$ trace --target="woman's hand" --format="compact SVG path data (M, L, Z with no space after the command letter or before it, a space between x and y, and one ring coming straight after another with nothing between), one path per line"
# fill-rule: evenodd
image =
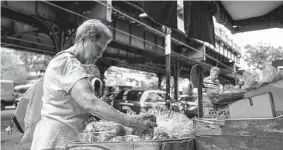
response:
M129 116L128 119L128 123L130 124L126 125L132 128L139 133L153 133L154 129L154 127L157 127L156 121L156 117L154 115L150 114L140 114L138 115Z

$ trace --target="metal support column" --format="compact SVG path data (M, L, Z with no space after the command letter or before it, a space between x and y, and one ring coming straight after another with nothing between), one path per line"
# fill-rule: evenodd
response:
M165 33L166 34L165 39L165 47L166 63L166 99L170 99L170 84L171 68L171 29L167 27L164 27L163 25L163 30Z
M204 75L204 71L202 67L199 65L197 64L193 66L191 70L190 77L190 81L192 82L193 88L198 88L198 117L201 118L203 117L203 106L202 93L203 83Z
M179 83L178 82L180 70L179 72L180 69L179 64L177 61L174 65L174 99L177 100L178 100L179 92L179 87L178 89Z
M236 74L237 70L235 63L235 62L234 60L233 67L233 76L235 80L234 84L237 85L238 85L238 81L235 74Z

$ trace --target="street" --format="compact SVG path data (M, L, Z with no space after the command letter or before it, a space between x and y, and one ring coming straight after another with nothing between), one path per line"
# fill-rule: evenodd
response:
M1 150L29 150L30 148L30 143L25 144L21 145L19 143L21 139L22 133L18 132L15 126L12 133L12 135L9 135L5 130L9 125L10 119L12 116L15 110L15 107L13 106L9 106L11 107L6 107L6 109L2 111L1 112Z

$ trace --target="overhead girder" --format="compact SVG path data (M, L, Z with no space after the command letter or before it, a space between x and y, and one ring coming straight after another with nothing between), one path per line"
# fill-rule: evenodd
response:
M140 65L132 64L127 64L129 65L124 64L120 64L116 66L121 67L122 67L131 69L143 71L155 73L162 73L163 75L164 71L163 70L156 68L152 66L144 65L138 64Z
M107 54L106 53L104 57L103 55L103 58L115 60L117 65L128 65L143 66L151 66L148 68L155 68L163 70L165 69L165 65L161 63L160 65L160 63L150 62L148 60L148 62L140 60L140 62L138 61L132 61L132 62L128 60L132 60L129 58L125 58L117 56L116 57L110 56Z
M30 47L25 46L17 44L7 43L2 41L1 44L1 46L9 48L13 48L19 50L23 50L27 51L34 52L42 54L54 55L54 53L49 51L44 50L36 48Z
M56 52L59 52L60 50L60 45L58 35L52 27L44 20L36 16L33 17L35 18L43 24L49 31L49 35L50 35L52 40L53 40L55 47Z
M19 37L5 36L4 37L0 37L2 38L12 40L23 42L33 44L40 46L49 47L50 48L54 48L54 46L52 45L50 45L38 42L39 41L35 42L31 40L27 40Z
M6 5L1 6L2 17L9 18L9 19L18 21L32 26L38 29L37 32L41 32L47 34L52 39L54 46L55 53L59 51L59 40L57 34L52 26L53 22L52 24L41 18L40 18L34 14L36 14L36 12L32 13L27 11L29 10L28 9L23 7L19 7L22 6L29 7L33 7L35 8L39 6L39 3L33 2L27 2L30 4L34 4L28 6L23 2L15 2L21 6L17 6L12 2L7 2ZM59 30L57 26L55 25L53 25L57 27L57 30ZM23 13L24 12L28 12L27 14ZM22 12L20 12L20 9L21 10L24 11ZM18 33L16 34L20 34L22 33ZM2 5L4 3L3 1ZM15 10L19 10L19 11L17 11Z

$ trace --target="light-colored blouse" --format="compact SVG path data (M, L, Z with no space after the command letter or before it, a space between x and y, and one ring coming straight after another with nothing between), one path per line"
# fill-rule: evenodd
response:
M87 73L81 63L71 54L66 52L57 56L51 60L48 66L44 77L43 90L43 96L42 101L43 101L41 113L42 117L40 121L37 125L34 133L32 145L31 149L34 150L49 149L60 148L64 148L67 143L73 140L77 140L77 134L83 130L85 126L85 123L89 115L86 110L81 107L70 95L70 91L77 81L83 78L87 78L88 77Z

